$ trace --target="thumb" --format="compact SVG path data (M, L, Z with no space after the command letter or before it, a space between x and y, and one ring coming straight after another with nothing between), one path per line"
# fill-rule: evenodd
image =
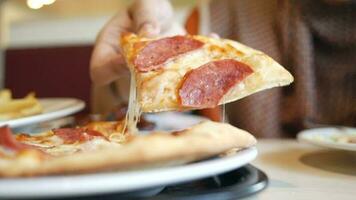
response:
M150 37L154 37L160 34L161 30L161 29L158 23L157 22L152 20L153 21L148 21L141 24L137 29L137 33L141 36Z
M153 37L158 35L162 32L169 28L173 17L173 10L171 5L168 0L136 0L130 9L130 13L132 17L134 23L135 31L139 34L144 36Z

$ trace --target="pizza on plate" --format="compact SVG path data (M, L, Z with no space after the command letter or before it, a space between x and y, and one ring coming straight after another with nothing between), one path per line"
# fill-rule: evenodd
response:
M26 134L20 134L14 135L8 127L0 127L0 177L9 177L32 176L59 174L75 174L87 172L94 172L112 170L131 170L141 168L159 167L176 165L199 160L220 154L235 148L239 149L253 146L256 142L255 138L247 132L234 127L228 124L206 121L196 125L188 129L169 133L165 132L154 132L145 135L139 134L134 135L122 131L124 123L120 122L94 122L83 127L54 129L44 133L32 135Z

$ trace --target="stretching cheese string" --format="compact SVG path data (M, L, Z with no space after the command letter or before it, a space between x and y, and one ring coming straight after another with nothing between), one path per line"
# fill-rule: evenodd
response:
M226 106L225 101L226 101L225 96L227 95L224 95L223 98L223 102L222 117L222 122L225 123L226 121L225 115L226 113L226 108L225 104Z
M140 106L138 102L137 95L136 85L136 81L134 73L131 73L130 86L129 103L124 126L123 131L124 133L126 130L126 129L131 133L138 133L137 124L140 118L141 112Z
M224 103L223 105L222 116L222 122L225 123L225 119L226 121L225 116L226 108L224 107L226 107Z

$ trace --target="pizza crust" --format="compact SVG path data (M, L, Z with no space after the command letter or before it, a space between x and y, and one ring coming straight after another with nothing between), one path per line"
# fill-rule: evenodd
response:
M36 153L29 151L28 155L12 160L0 159L0 176L7 177L32 176L55 174L67 174L93 172L108 170L128 170L152 167L161 167L182 164L206 158L220 154L234 148L246 148L256 144L256 140L252 135L245 131L236 128L228 124L207 121L196 125L191 128L181 132L168 134L158 132L147 135L141 135L135 136L126 143L119 146L89 152L75 153L71 155L54 157L46 160L41 161Z
M219 105L235 101L255 93L257 92L275 87L284 86L290 84L293 80L292 75L280 65L271 58L266 55L262 53L257 53L245 57L241 60L245 63L253 67L254 73L249 76L244 80L240 83L239 83L228 91L219 103Z

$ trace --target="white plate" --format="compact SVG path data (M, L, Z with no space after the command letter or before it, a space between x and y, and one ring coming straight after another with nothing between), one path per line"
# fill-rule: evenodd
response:
M85 103L81 100L72 98L43 98L39 100L44 109L43 113L26 117L10 120L4 121L0 121L0 126L7 125L11 127L11 128L15 128L27 125L29 125L50 120L51 120L69 115L77 112L81 110L85 107Z
M147 114L145 115L146 119L150 121L155 122L156 128L155 126L155 130L169 131L173 131L185 129L199 123L199 122L207 120L207 118L189 114L190 113L170 112L161 112L163 113Z
M352 151L356 151L356 144L352 143L338 142L335 138L343 137L348 136L355 136L356 138L356 129L354 128L343 128L330 127L326 128L320 128L305 130L299 133L298 136L298 140L304 142L305 142L316 145L329 148L347 150Z
M216 158L180 166L153 169L137 171L123 172L115 172L101 173L82 175L52 176L47 177L29 178L7 179L0 179L0 197L5 198L19 198L24 197L29 198L62 197L86 195L101 194L118 192L128 192L130 191L156 187L183 182L211 176L238 168L250 162L255 159L257 155L257 151L255 147L251 147L240 151L233 155L228 157Z

